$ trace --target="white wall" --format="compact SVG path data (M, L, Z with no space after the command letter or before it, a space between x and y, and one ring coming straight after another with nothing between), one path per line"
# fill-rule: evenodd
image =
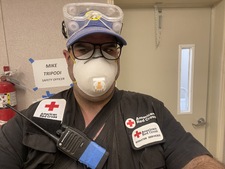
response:
M45 95L48 89L51 93L55 93L63 89L68 87L45 89L46 88L35 91L33 89L35 85L32 67L31 63L29 62L29 58L36 60L63 58L62 50L65 48L65 41L63 36L61 33L61 23L63 19L62 9L63 5L69 2L73 2L73 0L37 0L33 1L29 0L1 0L4 25L5 29L5 34L2 33L3 27L2 19L0 19L0 32L1 30L0 39L0 50L1 60L3 59L4 62L0 62L0 69L4 65L8 64L12 70L17 70L17 74L13 77L19 80L22 85L26 86L27 89L25 90L18 88L17 93L18 109L23 109L30 105L33 102L37 100L42 98L42 95ZM6 47L5 43L7 46L8 56L6 54ZM6 38L6 43L4 41L4 34ZM9 59L9 63L5 62Z
M3 24L3 20L1 18L0 20L0 72L2 72L3 71L2 66L4 65L8 65L7 60L6 45L5 40L5 36ZM1 8L2 10L1 4L0 2L0 18L4 17L2 15Z
M209 124L207 129L207 133L206 142L209 149L219 160L223 160L223 152L220 150L223 150L224 144L222 140L223 136L222 130L224 133L224 112L221 108L220 100L222 95L225 95L221 91L222 87L223 88L221 79L222 75L222 70L224 62L223 61L225 56L223 52L225 43L224 35L225 31L225 14L224 12L225 8L225 4L223 0L221 3L220 3L212 9L212 24L211 43L210 66L209 84L208 105L208 122Z

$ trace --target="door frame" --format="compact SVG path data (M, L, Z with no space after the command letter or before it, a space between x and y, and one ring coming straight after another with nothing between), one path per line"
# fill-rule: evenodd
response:
M225 35L224 33L223 40L223 45L224 43L222 50L221 68L220 83L219 107L218 118L218 125L217 127L218 131L217 138L217 142L216 147L218 160L225 162L225 154L224 156L225 150L225 72L225 46L224 48L225 42Z

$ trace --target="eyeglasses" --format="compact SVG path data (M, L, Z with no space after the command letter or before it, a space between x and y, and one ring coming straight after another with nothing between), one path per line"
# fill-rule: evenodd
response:
M120 57L123 45L116 42L111 42L100 44L95 44L87 42L77 42L70 46L70 48L68 49L72 50L73 55L76 59L81 60L87 60L93 57L93 53L94 54L96 50L96 46L98 46L100 50L101 56L97 56L99 57L103 57L108 60L116 60Z

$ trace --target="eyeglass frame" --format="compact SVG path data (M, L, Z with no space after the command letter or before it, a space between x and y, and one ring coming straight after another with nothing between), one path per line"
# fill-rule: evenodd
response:
M82 41L78 41L69 46L68 50L71 51L72 51L72 52L74 59L81 60L88 60L92 58L93 58L93 54L95 53L96 47L96 46L100 46L99 47L101 53L101 57L102 57L108 60L118 60L120 58L122 51L123 44L122 44L118 42L108 42L100 44L93 43L89 42ZM94 46L92 54L91 53L90 57L83 59L80 58L75 56L74 51L74 45L78 43L85 43L90 44ZM119 48L120 48L118 57L114 59L110 59L104 56L103 52L102 51L102 45L106 44L110 44L110 43L114 44L113 43L118 45L119 47L117 47L117 51L118 49Z

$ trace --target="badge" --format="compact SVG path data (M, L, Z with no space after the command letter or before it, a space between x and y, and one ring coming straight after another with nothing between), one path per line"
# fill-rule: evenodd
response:
M135 130L132 131L132 135L131 135L134 148L136 149L140 149L146 146L157 143L162 142L164 139L163 135L160 129L158 124L156 122L152 122L135 129Z
M33 116L34 117L46 119L56 120L58 121L62 121L66 104L66 100L64 99L45 99L40 102Z

